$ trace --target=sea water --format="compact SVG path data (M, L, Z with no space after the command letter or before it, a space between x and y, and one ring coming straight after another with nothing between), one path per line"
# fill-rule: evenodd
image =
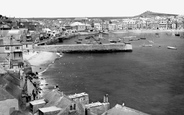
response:
M105 53L86 53L64 54L63 57L58 60L56 60L54 64L50 66L48 70L42 74L49 84L58 84L61 91L62 91L66 94L72 94L76 93L85 92L89 94L90 102L102 101L105 94L109 94L109 100L112 108L116 104L120 104L125 103L126 106L151 114L156 115L175 115L184 114L184 46L184 39L171 34L159 33L159 37L153 33L139 34L128 33L124 34L117 34L107 35L103 38L117 37L121 38L125 36L129 36L131 35L139 37L146 37L147 40L143 40L131 41L133 48L133 52ZM142 47L142 44L148 44L148 39L154 42L152 47ZM66 43L74 43L76 38L64 41ZM176 50L167 49L167 46L173 46L178 48Z

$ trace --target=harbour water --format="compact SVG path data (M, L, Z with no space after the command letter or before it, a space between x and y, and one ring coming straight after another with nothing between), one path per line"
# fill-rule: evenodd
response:
M58 84L61 91L62 91L66 94L71 94L76 93L85 92L89 94L90 102L102 101L104 95L109 93L109 99L112 108L116 104L120 104L125 103L126 106L151 114L156 115L183 115L184 111L183 106L184 108L184 39L179 37L174 36L170 34L162 33L159 34L159 38L155 33L138 34L128 33L122 34L113 34L109 36L108 35L104 36L105 38L112 37L120 37L134 35L138 37L146 37L147 40L140 40L131 42L133 46L133 52L105 53L86 53L64 54L62 58L56 60L54 64L50 66L46 72L42 73L42 77L46 78L47 82L50 84ZM152 47L141 47L142 44L148 44L148 39L154 42ZM174 46L178 48L176 50L167 49L167 46ZM64 42L67 43L72 43L78 38L75 38Z

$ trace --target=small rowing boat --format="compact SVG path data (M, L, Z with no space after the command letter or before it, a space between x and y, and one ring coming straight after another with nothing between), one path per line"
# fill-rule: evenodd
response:
M177 48L172 46L167 46L168 49L177 50Z
M143 44L142 47L152 47L154 45L150 44Z

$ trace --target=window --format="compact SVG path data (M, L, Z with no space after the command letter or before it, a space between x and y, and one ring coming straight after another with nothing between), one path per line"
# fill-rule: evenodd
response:
M28 48L28 44L26 44L26 48Z
M5 50L9 50L10 49L9 46L5 46Z
M18 46L16 46L15 49L20 49L20 47Z
M19 57L22 57L22 53L19 53Z

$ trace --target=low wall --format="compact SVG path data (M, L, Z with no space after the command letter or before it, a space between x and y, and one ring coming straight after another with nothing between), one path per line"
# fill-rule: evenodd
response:
M45 51L58 52L56 51L61 52L90 52L95 51L93 52L106 51L132 51L132 46L129 44L119 43L115 43L117 44L76 44L54 45L49 45L39 46L35 46L34 49L36 51Z

